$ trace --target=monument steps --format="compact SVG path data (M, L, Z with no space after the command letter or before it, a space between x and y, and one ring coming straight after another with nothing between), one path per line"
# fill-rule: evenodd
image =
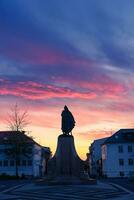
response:
M49 186L56 185L92 185L97 184L97 180L95 179L90 179L86 180L84 179L80 179L76 177L70 177L62 176L60 177L56 178L58 177L53 178L55 177L48 179L50 178L39 179L41 180L36 181L36 184L41 186L42 184L42 186L45 185Z

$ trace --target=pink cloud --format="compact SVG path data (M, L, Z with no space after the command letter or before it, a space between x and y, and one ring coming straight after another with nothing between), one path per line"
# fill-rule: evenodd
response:
M74 99L72 98L81 99L96 99L97 97L102 98L116 98L118 99L122 97L122 95L126 94L126 87L122 84L106 76L102 76L104 77L98 77L98 79L94 81L80 81L72 79L68 80L70 79L57 78L56 81L61 83L60 84L61 86L63 82L64 84L62 85L67 85L67 87L63 87L54 85L38 83L38 82L29 81L21 82L23 81L18 82L15 84L6 80L0 79L0 95L12 95L22 97L26 99L37 100L53 98L67 98ZM71 89L73 85L74 88L79 88L77 89Z
M0 90L0 95L11 95L25 98L26 99L37 100L53 98L67 98L74 99L72 98L88 99L92 99L96 98L97 95L95 93L91 92L80 92L73 90L69 88L58 87L53 85L46 84L42 84L30 81L24 82L18 82L15 84L9 82L7 83L1 81Z
M88 141L92 140L92 141L102 138L109 137L115 132L117 131L115 130L111 130L113 131L107 130L103 130L99 129L101 130L91 130L93 131L89 130L91 131L84 133L77 133L78 137L82 139L83 140L90 140Z
M96 75L96 79L91 80L87 81L82 80L80 81L73 79L67 79L60 77L53 80L56 82L63 83L67 85L72 85L83 89L87 91L94 91L98 96L102 96L110 98L119 98L119 96L121 96L126 93L127 90L125 85L123 83L119 83L118 81L111 78L106 75L100 76L102 75L98 76Z
M113 103L110 105L109 106L110 109L117 110L120 112L131 112L132 111L133 113L134 107L133 102L127 101L129 102L123 102Z

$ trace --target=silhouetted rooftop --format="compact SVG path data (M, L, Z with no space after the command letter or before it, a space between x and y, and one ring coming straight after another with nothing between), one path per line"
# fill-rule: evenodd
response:
M26 143L32 144L36 144L40 146L39 144L35 142L32 138L26 135L24 131L20 132L21 131L0 131L0 144L7 144L15 142Z
M103 144L106 144L111 143L109 144L114 143L129 143L134 142L134 129L121 129L118 131L110 137L109 138L105 140Z

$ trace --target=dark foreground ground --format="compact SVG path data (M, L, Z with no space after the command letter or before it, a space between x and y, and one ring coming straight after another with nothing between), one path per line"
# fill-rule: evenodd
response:
M25 185L29 183L33 183L35 181L31 180L0 180L0 193L4 191L9 190L12 188L19 187L23 185Z
M132 191L133 193L134 191L134 180L132 181L128 181L130 180L123 178L125 179L121 178L117 178L119 179L107 179L101 180L103 179L99 180L104 183L112 183L117 184L127 189L128 190Z
M10 180L0 181L0 200L53 200L101 200L99 199L106 200L134 200L134 182L129 182L128 180L120 179L109 179L105 180L99 180L97 185L53 185L49 186L45 185L39 185L36 180Z

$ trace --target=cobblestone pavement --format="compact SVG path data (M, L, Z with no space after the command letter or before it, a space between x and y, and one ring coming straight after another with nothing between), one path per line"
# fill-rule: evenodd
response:
M111 188L105 187L107 188L101 187L86 186L80 185L66 185L68 186L62 185L64 186L55 186L37 187L33 187L27 188L27 186L24 187L20 189L14 189L4 193L0 194L0 200L98 200L103 199L101 200L110 199L115 199L120 197L121 198L126 196L126 200L127 199L127 195L128 193L120 189L112 187Z

